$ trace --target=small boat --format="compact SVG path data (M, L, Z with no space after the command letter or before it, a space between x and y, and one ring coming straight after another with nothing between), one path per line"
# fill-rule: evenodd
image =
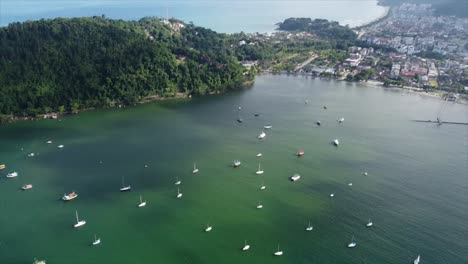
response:
M78 216L78 212L76 210L76 218L77 222L78 223L74 224L74 228L77 228L85 225L87 223L85 222L87 221L83 220L80 221Z
M368 172L364 172L364 175L367 176L368 174Z
M366 227L372 227L373 225L373 223L370 218L368 222L366 225Z
M294 174L294 175L290 177L291 181L295 182L296 181L297 181L302 177L298 174Z
M240 106L239 105L238 110L241 110L243 108Z
M73 193L65 194L64 195L62 198L63 201L69 201L77 198L78 196L75 192L71 192Z
M348 248L354 248L357 244L354 240L354 236L352 236L352 240L351 243L348 244Z
M419 264L420 260L420 255L416 256L418 257L412 262L415 264Z
M262 157L262 153L259 153L255 156L258 157Z
M196 166L196 162L194 162L194 167L192 173L195 174L199 172L199 171Z
M4 164L0 164L0 170L2 170L6 168L6 165Z
M24 190L28 190L33 188L33 185L31 184L25 184L27 185L23 185L21 189Z
M333 192L332 194L331 192L330 197L332 197L333 199L334 195Z
M64 148L64 145L58 145L58 148Z
M344 122L344 118L342 118L338 119L339 124L340 123L343 123Z
M254 116L257 117L260 115L257 113L255 113Z
M259 200L258 206L257 204L256 208L258 209L262 209L263 207L263 206Z
M280 246L278 245L277 251L275 252L274 253L275 256L279 256L283 255L283 251L280 250Z
M92 243L93 246L99 245L101 242L100 238L97 238L96 233L94 236L94 241Z
M46 261L44 260L39 260L35 259L33 263L34 264L46 264Z
M321 121L318 121L316 122L317 126L321 126Z
M30 157L34 157L35 155L35 153L30 153L26 156Z
M265 190L266 188L266 187L263 181L262 182L262 186L261 184L260 190Z
M139 208L146 206L146 201L144 201L143 202L142 197L140 194L140 204L139 202L138 207L141 207Z
M125 187L124 177L122 177L122 187L120 188L120 192L124 192L129 191L131 190L131 186L130 185L126 186Z
M272 127L272 125L266 125L265 124L264 129L271 129Z
M242 118L239 118L238 117L237 122L242 123L243 121L243 119Z
M305 103L306 104L308 104L308 100L306 98Z
M53 142L50 140L45 143L49 144L52 144Z
M304 155L306 153L302 150L301 150L297 152L296 155L297 156L299 157Z
M306 231L312 231L313 230L313 226L311 225L310 220L307 227L306 226Z
M260 175L264 173L264 172L265 171L261 170L260 161L259 163L258 169L256 173L258 175Z
M335 139L333 142L334 145L337 146L339 145L339 143L338 139Z
M206 229L205 227L205 232L209 232L212 231L212 226L208 224L207 225Z
M181 198L183 195L180 191L179 187L177 190L177 194L176 198Z
M181 183L181 179L180 181L177 177L176 180L177 181L173 184L178 185L182 184Z
M257 137L260 139L262 139L266 137L266 134L263 130L260 135Z
M348 186L352 186L353 184L352 183L348 183Z
M327 106L323 106L323 109L328 109Z
M248 245L246 239L244 242L244 247L243 245L242 251L246 251L250 249L250 245Z
M14 178L18 176L18 173L16 172L11 172L13 173L8 173L6 176L6 178Z
M240 167L241 166L241 162L239 160L235 160L232 165L234 167Z

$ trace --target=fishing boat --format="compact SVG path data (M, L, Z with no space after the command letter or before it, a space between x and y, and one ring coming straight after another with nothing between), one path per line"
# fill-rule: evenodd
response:
M339 140L337 139L336 138L333 142L334 145L337 146L339 145Z
M6 165L4 164L0 164L0 170L2 170L6 168Z
M241 162L239 160L235 160L232 165L234 167L240 167L241 166Z
M321 121L318 121L316 122L317 126L321 126Z
M181 180L179 180L176 176L176 180L174 184L176 185L180 185L181 184Z
M194 167L192 173L195 174L199 172L199 171L196 166L196 162L194 162Z
M94 241L92 243L93 246L99 245L101 242L100 238L97 238L96 233L94 236Z
M373 223L370 218L368 222L366 225L366 227L372 227L373 225Z
M16 172L11 172L13 173L8 173L6 176L6 178L14 178L18 176L18 173Z
M46 264L46 261L44 260L39 260L35 259L33 263L34 264Z
M76 211L76 219L77 223L75 225L74 223L74 228L77 228L85 225L86 223L86 221L85 220L81 220L80 222L77 210Z
M295 182L296 181L297 181L302 177L298 174L294 174L294 175L290 177L291 181Z
M77 198L78 196L74 191L73 192L68 194L64 194L64 196L62 198L63 201L69 201Z
M263 207L263 206L259 200L258 206L257 204L256 208L258 209L262 209Z
M207 225L206 229L205 227L205 232L210 232L212 230L212 226L208 224Z
M276 253L275 251L274 254L275 256L279 256L283 255L283 251L280 250L280 246L278 245Z
M180 191L179 187L178 189L177 187L177 194L176 198L181 198L183 195Z
M124 192L129 191L131 190L131 186L130 185L126 186L125 184L124 177L122 177L122 187L120 188L120 192Z
M264 126L264 129L271 129L272 127L273 126L268 124Z
M260 161L259 163L258 169L256 173L258 175L260 175L264 173L264 172L265 171L261 170Z
M418 257L412 262L415 264L419 264L420 260L420 255L416 256Z
M304 155L306 153L302 150L299 151L295 154L299 157Z
M262 153L259 153L255 156L258 157L262 157Z
M344 122L345 119L343 118L339 118L341 119L338 119L339 124L340 123Z
M28 190L33 188L33 185L31 184L25 184L27 185L23 185L21 189L24 190Z
M313 230L313 226L311 225L310 220L307 227L306 226L306 231L312 231Z
M58 148L64 148L64 145L58 145Z
M140 195L140 204L139 202L138 207L141 207L139 208L146 206L146 201L143 201L142 199L142 195Z
M354 248L357 244L354 240L354 236L352 236L352 240L351 243L348 244L348 248Z
M53 142L50 140L45 143L49 144L52 144Z
M266 134L263 130L260 135L257 137L260 139L262 139L266 137Z
M250 245L248 245L246 239L244 242L244 247L243 245L242 251L246 251L250 249Z

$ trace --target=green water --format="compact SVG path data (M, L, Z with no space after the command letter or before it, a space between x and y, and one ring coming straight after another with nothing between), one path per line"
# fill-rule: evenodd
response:
M222 96L199 98L189 101L149 104L126 109L94 111L64 118L61 122L50 120L18 123L0 128L0 163L8 164L0 178L0 263L31 263L35 256L53 263L411 263L419 253L423 263L466 263L468 223L468 126L435 125L409 122L410 119L434 119L441 106L441 100L402 92L339 82L280 76L259 76L253 89ZM468 122L467 106L449 103L441 115L442 120ZM76 209L88 223L78 230L73 229ZM65 203L59 200L63 194L72 191L79 193L78 199ZM274 125L263 141L256 138L266 123ZM132 187L132 192L120 193L122 175ZM261 160L264 176L256 175L259 151L264 154ZM181 180L182 199L176 199L176 176ZM238 106L242 106L243 124L236 123ZM235 169L228 166L235 159L242 160L242 167ZM287 179L296 172L303 177L294 184ZM91 247L95 232L101 239L101 246ZM6 180L4 174L18 170L19 177ZM137 208L140 193L147 202L146 208ZM280 257L272 256L279 243L285 254ZM26 182L35 185L31 191L18 190ZM353 250L346 247L354 234L357 245ZM245 239L251 246L250 252L241 251ZM194 160L201 171L195 175L191 173ZM335 137L341 141L338 149L330 144ZM314 227L312 232L305 232L309 219ZM214 227L210 233L203 232L208 222ZM293 154L303 148L305 155L299 158ZM370 217L375 225L371 228L364 227ZM264 206L263 210L255 209L259 200ZM38 153L34 158L26 157L29 152ZM341 117L346 118L342 125L335 121ZM314 124L317 119L323 121L320 128ZM259 191L263 180L267 188Z

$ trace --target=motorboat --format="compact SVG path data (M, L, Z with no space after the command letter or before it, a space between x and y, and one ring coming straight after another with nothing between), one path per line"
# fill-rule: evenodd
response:
M266 134L263 130L260 135L257 137L260 139L262 139L266 137Z
M64 145L58 145L58 148L64 148Z
M18 176L18 173L16 172L11 172L13 173L8 173L6 176L6 178L14 178Z
M302 177L298 174L294 174L294 175L290 177L291 181L295 182L296 181L297 181Z
M205 232L209 232L212 231L212 226L208 224L207 225L206 229L205 227Z
M339 124L340 123L343 123L345 119L343 118L342 118L338 119Z
M337 139L336 138L333 142L333 143L335 146L339 146L339 140Z
M69 201L77 198L78 196L75 192L71 192L73 193L65 194L64 195L62 198L63 201Z
M262 153L259 153L255 156L258 157L262 157Z
M33 185L31 184L25 184L27 185L23 185L21 189L24 190L29 190L33 188Z
M235 160L232 165L234 167L240 167L241 166L241 162L239 160Z
M265 124L264 129L271 129L272 127L272 125L266 125Z
M297 152L296 155L297 156L299 157L304 155L306 153L302 150L301 150Z

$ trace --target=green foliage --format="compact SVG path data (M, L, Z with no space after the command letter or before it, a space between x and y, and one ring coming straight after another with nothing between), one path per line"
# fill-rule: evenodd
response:
M62 112L69 111L73 112L92 107L109 107L119 104L132 104L148 96L174 96L176 92L192 94L202 94L239 88L244 81L243 68L225 45L226 36L210 30L188 25L179 32L175 32L155 18L145 18L139 21L112 20L101 17L43 20L20 23L14 23L0 29L0 114L11 114L25 116L54 111Z
M336 45L341 45L345 42L354 42L357 37L356 33L347 26L341 26L338 22L334 21L329 21L325 19L317 19L313 20L310 18L289 18L278 24L278 29L286 31L303 31L311 33L316 35L320 38L323 39L339 41L340 43L337 42Z

